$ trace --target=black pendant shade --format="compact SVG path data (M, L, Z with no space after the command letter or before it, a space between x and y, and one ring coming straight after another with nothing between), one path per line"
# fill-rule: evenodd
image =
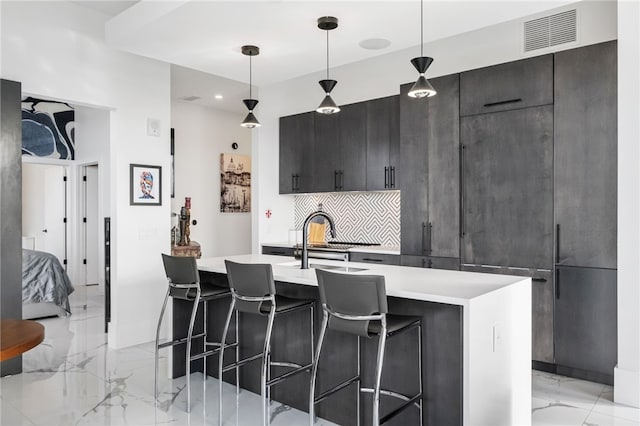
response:
M254 108L256 107L259 101L256 99L252 99L252 65L251 60L252 56L257 56L259 53L259 47L250 45L242 46L242 53L250 58L250 94L249 99L244 99L243 102L249 111L248 115L245 118L240 125L246 128L250 128L261 127L259 122L253 113Z
M433 58L429 57L423 55L423 0L421 0L421 55L410 60L412 64L419 73L419 77L408 93L408 96L416 98L430 97L436 95L436 91L429 82L424 75L427 70L433 61Z
M329 31L338 27L338 19L330 16L325 16L318 19L318 28L325 31L327 35L327 41L326 45L327 51L327 78L319 81L320 85L326 94L320 105L317 107L316 112L324 114L331 114L339 112L341 110L329 95L338 82L335 80L329 79L329 37L328 35Z

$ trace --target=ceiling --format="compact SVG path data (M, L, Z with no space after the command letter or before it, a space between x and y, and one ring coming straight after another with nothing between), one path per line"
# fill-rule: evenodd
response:
M86 0L83 1L72 1L70 2L83 6L102 13L110 17L117 15L140 1L128 1L112 0L110 1Z
M253 84L259 87L326 70L326 32L317 28L317 17L329 15L339 18L339 27L329 33L330 68L409 48L409 56L420 56L420 0L360 1L269 0L256 1L180 0L158 1L142 0L138 2L76 2L113 11L122 10L108 21L106 27L107 42L115 48L178 65L171 83L181 88L172 98L196 95L207 101L212 91L224 92L229 84L229 98L235 92L249 89L236 84L249 82L249 59L241 53L241 45L254 44L260 46L260 55L253 58ZM424 5L424 42L432 41L530 15L571 3L576 0L557 0L437 1L425 0ZM362 48L359 43L371 39L389 40L389 46L374 50ZM211 74L209 83L199 88L195 81L205 82L208 76L181 67ZM226 101L208 104L226 109ZM237 102L239 113L245 108ZM248 97L245 93L238 98Z

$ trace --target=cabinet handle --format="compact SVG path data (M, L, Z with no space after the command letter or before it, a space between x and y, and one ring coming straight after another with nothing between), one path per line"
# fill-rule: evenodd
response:
M362 258L363 261L379 262L383 262L383 260L382 259L370 258Z
M385 166L385 182L384 187L386 190L389 186L389 168Z
M426 253L425 236L425 232L427 227L427 223L422 221L421 245L421 251L422 255L425 255Z
M427 267L431 269L432 267L433 269L433 263L432 259L429 259L428 261L428 265Z
M339 186L339 180L338 175L339 177L339 172L336 170L334 170L334 191L338 191L340 189Z
M545 278L532 278L532 282L547 282L547 279Z
M428 237L427 242L427 254L430 255L432 254L432 223L428 221L427 228Z
M557 268L555 272L556 278L555 282L556 290L556 299L560 299L560 270L558 269Z
M426 268L426 258L423 257L422 260L422 268Z
M465 235L465 197L466 190L465 179L465 146L461 144L460 149L460 173L459 171L460 179L460 184L461 188L460 195L460 208L461 210L459 228L460 226L460 238L463 238Z
M295 183L295 176L297 175L293 174L291 176L291 188L292 192L296 190Z
M389 167L390 173L390 188L395 188L395 166L391 166Z
M556 224L556 264L559 264L560 262L560 224Z
M513 99L500 101L496 102L488 103L484 104L484 107L490 107L495 106L521 102L523 100L520 98L516 98L518 99Z

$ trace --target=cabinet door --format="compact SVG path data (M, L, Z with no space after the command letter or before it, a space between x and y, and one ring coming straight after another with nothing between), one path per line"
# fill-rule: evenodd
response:
M461 73L460 80L461 105L460 106L461 116L473 115L549 104L553 104L553 55L545 55L497 65Z
M557 263L565 265L610 268L617 268L617 60L616 41L560 52L555 55L555 120L554 133L555 155L555 208L557 225L559 225Z
M313 148L314 134L314 113L304 113L280 118L279 173L279 193L284 194L298 192L309 192L311 177L310 164L308 161L309 155L303 156L303 152L308 152Z
M550 271L541 276L532 277L532 360L550 363L554 363L554 284L553 275Z
M544 269L551 269L553 261L553 187L552 183L553 151L552 141L553 125L553 106L537 107L461 118L462 167L463 177L462 199L463 263Z
M617 271L609 269L567 267L557 266L555 312L555 359L557 365L599 373L612 376L617 359Z
M367 139L367 190L382 190L395 188L395 178L393 168L397 166L391 163L391 157L395 152L398 141L398 125L397 127L399 102L398 95L365 102L367 106L367 125L366 129Z
M400 265L400 256L391 254L384 254L369 252L349 252L349 260L353 262L376 263L380 264L395 265Z
M336 191L338 181L338 177L337 173L340 168L340 148L338 138L338 126L339 114L331 114L329 115L316 113L315 121L314 146L313 150L309 154L310 156L308 160L311 164L312 176L311 192L331 192Z
M424 256L402 255L400 263L403 266L451 270L460 270L459 258L432 257L428 256Z
M460 254L459 249L460 236L459 232L460 216L459 206L460 202L459 193L459 75L455 74L430 80L438 94L432 98L422 99L427 105L426 119L427 123L427 131L426 140L428 148L428 191L428 211L429 229L427 229L427 254L432 256L458 258Z
M342 106L339 115L338 138L340 149L340 160L341 164L339 168L340 174L338 177L339 190L350 191L364 191L366 187L366 103L360 103Z
M425 235L428 224L428 154L427 145L428 123L427 117L428 105L425 99L410 98L407 94L413 83L402 85L399 99L400 115L400 161L401 167L398 168L398 184L401 189L401 254L422 256L426 255Z

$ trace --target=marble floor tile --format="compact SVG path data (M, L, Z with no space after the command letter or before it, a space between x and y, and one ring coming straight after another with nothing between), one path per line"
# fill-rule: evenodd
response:
M560 401L553 401L532 397L532 425L539 426L546 426L583 425L590 412L584 409L576 407Z
M613 387L608 387L600 396L592 410L593 412L629 420L640 424L640 409L615 403L613 401Z
M640 423L627 419L625 419L592 411L584 423L584 426L635 426L640 425Z
M21 413L8 402L3 399L0 399L0 425L23 426L34 426L35 424Z
M534 371L532 378L532 397L557 402L561 402L573 407L591 411L599 397L604 390L606 385L586 381L537 371Z

